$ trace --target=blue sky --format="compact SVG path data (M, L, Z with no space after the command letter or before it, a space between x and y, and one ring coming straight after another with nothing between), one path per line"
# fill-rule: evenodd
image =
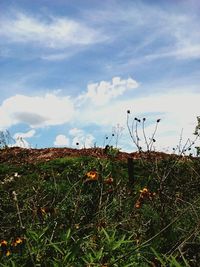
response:
M81 147L103 146L106 135L111 136L114 131L120 131L118 146L125 151L131 151L135 149L127 130L126 121L126 111L130 110L133 117L146 118L146 135L150 138L155 126L155 120L161 119L157 132L155 146L156 150L171 151L179 142L182 131L182 146L187 138L194 139L193 133L196 123L196 117L200 115L199 105L200 101L200 33L199 29L200 17L200 2L196 0L143 1L138 0L134 1L129 0L121 1L114 0L100 1L91 0L77 1L59 0L55 1L47 0L20 0L16 1L0 0L0 130L7 129L16 140L16 145L38 147L66 146L75 147L78 141ZM116 145L116 138L113 137L110 144ZM142 145L142 131L139 129Z

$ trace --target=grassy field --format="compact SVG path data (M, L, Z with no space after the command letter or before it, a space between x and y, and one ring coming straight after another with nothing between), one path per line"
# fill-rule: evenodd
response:
M200 260L200 162L199 158L175 157L171 156L161 159L154 157L123 160L116 160L117 151L109 151L109 155L105 158L86 156L59 158L44 162L17 164L10 162L0 163L0 266L44 266L48 267L67 266L103 267L118 266L122 267L135 266L143 267L148 266L199 266Z

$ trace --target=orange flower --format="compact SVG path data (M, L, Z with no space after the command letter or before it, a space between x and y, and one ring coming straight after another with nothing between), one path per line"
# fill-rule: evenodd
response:
M145 186L141 191L140 189L140 195L135 205L136 208L140 208L145 198L146 199L152 200L153 198L154 196L155 198L156 193L153 193L149 191Z
M98 173L95 171L89 171L89 173L88 171L86 175L87 177L87 182L89 180L90 181L94 181L98 180Z
M135 208L141 208L141 203L138 199L135 205Z

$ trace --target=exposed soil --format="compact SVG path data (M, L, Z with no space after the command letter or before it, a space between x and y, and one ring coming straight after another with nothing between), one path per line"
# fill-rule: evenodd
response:
M4 162L16 164L33 163L49 161L50 160L60 158L72 157L89 156L101 158L108 158L112 157L107 154L105 149L99 148L78 149L68 148L54 148L32 149L28 149L16 147L6 148L0 150L0 163L4 163ZM137 159L141 158L146 159L160 159L172 157L177 157L176 155L168 154L161 152L140 152L142 153L136 152L131 153L123 152L118 152L114 159L121 160L125 161L129 158Z

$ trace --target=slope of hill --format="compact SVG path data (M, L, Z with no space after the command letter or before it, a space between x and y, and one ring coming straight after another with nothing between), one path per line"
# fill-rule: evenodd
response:
M200 261L200 226L199 222L200 214L200 162L199 158L183 157L161 153L130 153L120 152L112 148L102 149L98 148L77 150L79 149L61 148L33 149L9 148L0 150L0 254L1 259L0 266L93 266L97 267L120 266L197 266Z

